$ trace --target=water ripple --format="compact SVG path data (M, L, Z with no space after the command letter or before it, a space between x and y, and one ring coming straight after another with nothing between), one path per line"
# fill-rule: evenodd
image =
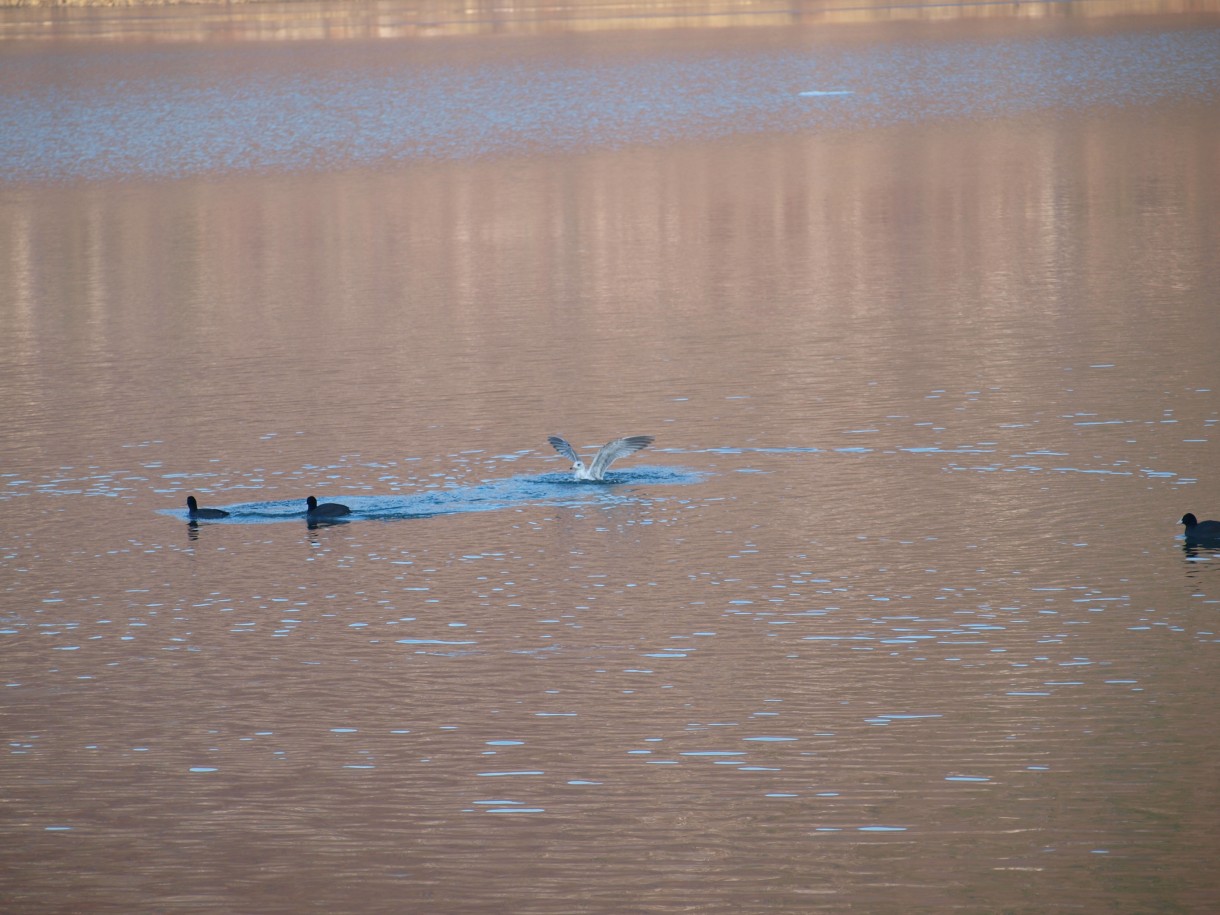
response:
M1096 105L1151 104L1173 97L1210 98L1220 91L1220 48L1213 29L1175 32L948 42L936 46L885 44L864 49L838 48L668 55L650 59L503 58L474 65L421 60L390 43L365 49L366 60L327 72L287 58L283 74L271 79L245 46L186 46L177 53L191 62L156 80L123 78L140 52L109 49L77 54L48 86L34 76L25 54L0 57L0 134L0 157L7 180L54 180L132 176L170 177L220 171L314 170L406 160L567 151L765 131L876 127L930 119L1001 117L1050 108L1081 110Z

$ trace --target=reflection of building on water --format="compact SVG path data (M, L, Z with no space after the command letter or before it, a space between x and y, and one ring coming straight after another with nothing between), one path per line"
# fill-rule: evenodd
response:
M1220 0L1015 0L1011 2L897 2L890 0L668 0L661 2L615 2L611 0L537 0L533 3L501 0L438 0L353 3L308 1L271 3L217 0L0 0L0 38L122 38L135 36L171 41L216 39L239 40L298 40L532 34L617 30L656 30L680 28L733 28L805 24L843 24L898 21L950 21L964 19L1054 19L1220 12Z

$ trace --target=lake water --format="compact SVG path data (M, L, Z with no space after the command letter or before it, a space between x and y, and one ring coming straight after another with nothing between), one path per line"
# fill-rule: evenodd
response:
M631 23L556 6L499 18L362 5L351 37L326 30L339 6L176 12L5 12L0 19L0 705L0 894L5 912L1206 912L1220 907L1220 732L1220 549L1185 545L1179 516L1220 517L1220 20L1212 3L1177 16L1106 16L1113 4L998 6L880 9L853 17L643 11ZM576 484L545 440L558 432L586 453L615 435L652 434L655 445L616 464L609 484ZM346 524L308 524L308 494L353 507ZM187 494L231 517L187 524Z

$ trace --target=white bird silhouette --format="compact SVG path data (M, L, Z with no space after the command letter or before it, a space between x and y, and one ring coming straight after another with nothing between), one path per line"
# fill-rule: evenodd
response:
M572 461L572 469L575 479L581 481L602 481L611 464L620 458L643 449L654 441L653 436L630 436L616 439L602 446L597 453L590 466L586 466L572 446L562 437L553 435L548 437L548 441L557 452Z

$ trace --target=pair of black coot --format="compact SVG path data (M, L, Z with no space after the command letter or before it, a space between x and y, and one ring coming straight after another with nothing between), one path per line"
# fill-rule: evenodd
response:
M351 514L350 507L337 503L318 503L315 497L311 495L306 500L307 509L306 513L307 519L333 518ZM187 498L188 515L189 519L217 519L229 516L229 512L221 509L199 507L196 498L192 495Z

